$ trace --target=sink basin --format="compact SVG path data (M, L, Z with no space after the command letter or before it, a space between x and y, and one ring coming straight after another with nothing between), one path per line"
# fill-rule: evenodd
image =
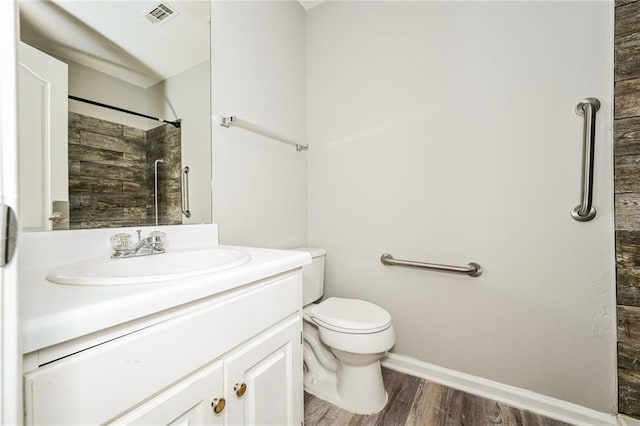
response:
M94 286L143 284L186 278L230 269L244 264L252 260L248 254L238 250L222 248L207 248L203 249L168 252L155 255L122 259L99 258L83 261L68 265L48 274L45 278L51 282L59 284Z

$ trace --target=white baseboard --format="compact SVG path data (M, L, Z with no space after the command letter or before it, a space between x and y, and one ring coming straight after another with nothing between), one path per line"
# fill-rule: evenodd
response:
M383 366L387 368L421 378L482 397L498 401L545 416L572 424L581 425L608 426L617 425L636 425L632 423L619 423L614 415L597 411L578 405L523 389L503 384L475 376L430 364L410 357L389 353L382 362Z

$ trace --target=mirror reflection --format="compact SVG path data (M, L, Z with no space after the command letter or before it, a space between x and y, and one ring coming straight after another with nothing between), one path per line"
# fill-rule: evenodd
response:
M19 49L19 69L20 191L24 230L32 231L194 223L212 223L211 190L210 7L208 1L75 1L28 0L20 3L21 42Z

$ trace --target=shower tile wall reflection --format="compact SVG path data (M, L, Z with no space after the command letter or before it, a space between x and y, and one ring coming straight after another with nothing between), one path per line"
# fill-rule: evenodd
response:
M181 205L181 130L171 125L165 124L148 131L146 136L148 144L147 157L147 175L150 176L148 190L150 195L146 213L155 225L155 212L153 199L154 193L154 164L157 159L163 159L158 168L158 184L159 188L158 195L158 212L159 224L180 224L182 220Z
M172 172L160 180L160 193L177 193L175 197L160 197L161 204L159 210L166 213L159 223L166 224L180 223L180 132L168 132L160 130L163 126L147 131L75 113L69 112L69 175L70 229L84 229L106 227L138 226L155 224L153 193L153 166L148 168L148 160L154 161L158 146L162 147L162 153L166 152L167 160L176 161L178 170L176 178ZM171 141L167 144L161 135L171 134ZM177 211L178 215L171 216L169 212Z

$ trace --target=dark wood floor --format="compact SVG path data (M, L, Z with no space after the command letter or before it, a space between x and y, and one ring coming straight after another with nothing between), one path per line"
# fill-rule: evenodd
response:
M359 415L348 412L306 393L304 402L305 426L326 425L368 425L392 426L401 425L438 426L487 425L559 426L568 424L537 415L526 410L518 409L496 401L486 399L415 377L389 370L383 369L385 387L389 396L389 402L382 412L372 415Z

